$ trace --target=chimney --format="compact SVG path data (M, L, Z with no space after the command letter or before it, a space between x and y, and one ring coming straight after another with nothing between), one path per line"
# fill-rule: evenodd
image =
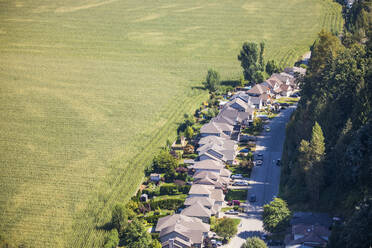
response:
M174 239L169 239L169 243L168 241L169 245L169 248L174 248Z

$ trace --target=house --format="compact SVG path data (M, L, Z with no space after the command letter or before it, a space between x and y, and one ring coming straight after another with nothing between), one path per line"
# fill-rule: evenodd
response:
M215 136L223 137L230 136L233 130L233 126L230 125L226 123L223 123L215 122L212 121L202 126L200 130L201 137L204 137L212 135Z
M205 178L199 178L195 179L193 183L196 184L207 185L214 186L216 188L222 189L224 188L222 183L217 179L218 180L213 180L208 177L203 177Z
M214 188L214 186L207 185L193 184L190 189L189 193L189 197L208 197L214 200L216 205L221 207L224 200L224 195L222 190Z
M202 222L199 218L191 217L186 216L181 214L172 215L160 218L159 219L154 232L159 232L159 238L163 248L181 248L202 247L203 241L207 235L210 229L210 226Z
M293 88L290 85L282 84L280 88L281 88L281 96L289 97L292 93L293 92Z
M195 217L200 219L205 223L209 223L209 220L212 214L211 210L205 207L198 201L196 201L193 205L189 206L181 211L181 214L190 217Z
M194 163L194 165L189 166L188 169L194 169L196 173L200 172L201 171L207 171L220 173L223 168L224 168L224 164L220 161L209 160L205 160L203 161L199 161Z
M285 236L285 241L286 247L294 248L297 247L326 247L330 233L330 228L332 224L332 220L328 214L324 213L300 212L295 212L290 222L291 226L291 233Z
M270 94L270 89L267 87L261 84L256 84L256 85L251 88L251 89L247 91L247 93L249 96L253 96L257 97L260 96L260 95L265 93Z
M221 161L226 163L229 164L233 164L235 158L238 152L237 150L237 146L236 144L232 146L227 143L222 144L224 145L211 144L205 145L201 147L198 148L198 158L200 161L209 160Z
M262 109L263 107L263 103L261 98L259 97L252 97L250 98L253 105L256 109ZM265 94L267 94L266 92Z
M231 100L228 104L229 107L237 110L240 112L245 112L250 109L250 107L248 103L239 98L234 98L236 99Z
M259 96L260 100L261 98L262 104L263 106L267 106L266 105L271 103L271 98L270 94L267 94L265 93Z
M154 182L159 182L161 179L161 175L157 173L151 173L150 176L150 180Z
M315 225L299 224L297 225L293 225L292 228L291 235L286 237L285 241L286 247L290 248L301 247L327 247L328 239L331 233L329 229L321 225Z
M199 202L205 207L209 209L211 209L214 205L215 201L213 199L206 197L189 197L185 199L184 205L187 207L193 205L197 202Z
M222 168L219 172L205 171L201 171L197 172L193 175L194 181L196 181L207 177L212 180L221 183L221 184L226 186L229 185L231 180L230 179L231 173L229 170Z

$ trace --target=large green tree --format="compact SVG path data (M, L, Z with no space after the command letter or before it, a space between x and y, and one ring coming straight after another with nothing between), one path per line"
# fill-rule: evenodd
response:
M265 230L272 233L283 231L288 227L291 215L291 213L285 201L279 198L274 198L274 200L269 204L264 205L263 218L263 225Z
M109 233L107 237L105 239L104 248L116 248L118 246L119 242L119 235L117 229L112 229Z
M125 242L127 248L153 248L152 244L153 244L152 238L141 221L135 218L131 222L124 230L122 237Z
M112 214L111 223L114 228L116 228L119 233L122 233L128 224L128 212L126 208L123 204L116 204L113 209L112 212Z
M229 239L234 236L237 232L237 226L232 218L224 218L218 222L216 226L216 232L217 234L225 239Z
M257 237L250 237L252 238L248 238L245 243L240 247L242 248L267 248L267 246L265 242L261 239Z
M160 172L165 172L171 170L175 170L175 167L176 169L178 165L178 161L166 150L161 150L158 155L154 158L153 163L154 170Z
M209 69L207 73L206 80L204 83L205 88L209 90L210 92L214 92L219 88L220 82L220 77L219 73L215 70L213 69Z
M239 55L238 54L238 59L241 63L241 65L243 69L244 78L249 81L251 81L254 74L258 69L258 65L257 62L259 54L259 50L257 44L252 42L245 42L243 45Z

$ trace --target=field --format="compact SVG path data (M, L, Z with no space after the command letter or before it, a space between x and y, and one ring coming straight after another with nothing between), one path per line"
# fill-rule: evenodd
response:
M12 244L30 247L100 247L105 233L99 228L109 220L111 207L115 202L127 200L136 190L142 178L142 170L166 139L175 137L175 127L182 119L184 113L191 113L207 97L207 93L199 89L208 68L212 67L220 71L223 79L237 79L242 71L236 58L243 41L266 42L265 59L275 59L282 65L289 65L306 52L322 28L335 31L342 29L341 7L329 0L208 0L204 1L188 0L75 0L53 1L31 0L0 0L0 166L0 236Z

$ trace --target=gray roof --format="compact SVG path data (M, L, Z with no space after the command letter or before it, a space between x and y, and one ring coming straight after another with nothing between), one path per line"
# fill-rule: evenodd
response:
M198 195L202 194L205 195L209 195L211 194L211 190L209 190L213 188L213 186L209 186L197 184L193 184L190 189L189 191L189 195L197 194Z
M222 132L222 130L217 126L216 126L214 122L210 122L208 123L203 125L200 130L200 133L204 133L217 134Z
M231 171L227 169L223 168L225 169L223 169L220 171L220 175L223 177L230 177L231 175Z
M197 201L192 205L182 210L181 214L191 217L211 217L211 210L210 210L202 205L201 203Z
M210 190L211 192L210 198L214 199L216 201L224 201L224 195L222 190L220 189L212 189Z
M332 223L332 220L330 216L326 213L322 213L304 212L295 212L291 220L291 225L304 224L310 224L308 225L315 224L313 225L317 224L329 227Z
M189 206L195 204L193 203L199 202L204 206L209 208L213 207L215 201L212 199L208 197L187 197L184 203L185 206Z
M251 97L251 100L252 104L258 104L262 103L262 99L259 97Z
M208 232L209 230L209 225L207 225L201 222L200 219L194 218L179 214L174 214L172 215L166 216L159 219L156 226L155 231L159 233L162 229L179 224L187 228L193 229L195 230L199 230L202 232Z
M220 181L210 179L207 175L206 177L202 178L199 178L193 181L195 182L192 183L196 184L207 185L214 185L212 186L221 188L223 187L222 183L218 182Z
M200 170L222 170L220 169L224 168L224 164L218 161L209 160L205 160L203 161L199 161L194 163L194 165L188 167L188 168L192 168Z
M219 176L219 173L210 171L199 171L197 172L193 175L194 180L195 179L199 179L207 177L213 180L217 180Z

